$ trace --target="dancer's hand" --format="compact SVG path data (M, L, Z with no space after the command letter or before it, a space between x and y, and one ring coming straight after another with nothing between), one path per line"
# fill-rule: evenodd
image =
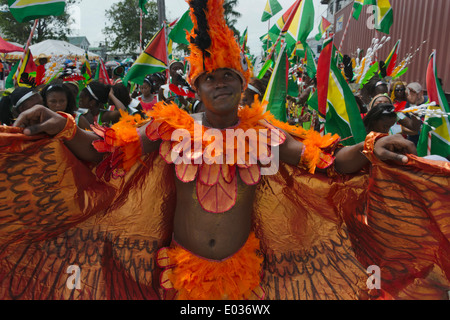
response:
M67 119L42 105L37 105L32 108L21 113L17 119L14 124L15 127L19 127L24 129L24 134L30 136L45 133L49 135L54 136L61 132L64 128L66 124Z
M392 135L381 138L375 143L374 152L376 157L383 161L393 161L400 162L405 164L408 162L408 158L405 154L410 154L417 155L417 151L416 147L413 142L406 139L400 134L395 134L397 135Z

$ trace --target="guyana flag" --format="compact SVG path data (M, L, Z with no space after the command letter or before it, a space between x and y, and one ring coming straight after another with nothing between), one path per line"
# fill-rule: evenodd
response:
M326 19L323 16L322 18L318 28L318 33L315 37L316 40L319 41L321 40L323 36L326 32L331 26L331 22L330 22Z
M322 118L326 118L325 125L325 133L337 134L343 139L347 139L341 143L347 145L354 145L364 141L366 137L366 131L354 96L344 77L339 69L335 60L335 48L331 37L324 43L324 47L319 58L317 73L317 90L315 94L308 102L311 107L318 111Z
M305 43L309 35L314 27L314 14L315 14L313 2L312 0L302 0L297 8L295 12L291 17L292 20L288 21L283 31L286 32L286 41L288 45L288 49L294 47L298 41Z
M142 85L145 77L150 74L163 71L167 69L168 65L168 49L167 47L165 25L152 39L146 48L134 63L126 75L123 81L124 83L133 82Z
M262 17L261 20L263 22L267 21L278 13L282 10L282 6L280 4L277 0L267 0L267 3Z
M448 157L450 154L450 122L448 118L442 117L444 118L426 118L424 121L430 125L424 125L420 135L417 151L419 156L435 155L439 155L443 157ZM430 102L436 102L437 107L428 107L439 109L446 113L450 113L450 108L444 92L437 76L436 59L436 52L434 51L430 57L426 75L427 89ZM437 128L434 131L433 128Z
M246 52L247 48L248 36L248 27L247 27L244 32L240 38L240 45L243 52Z
M353 17L358 20L361 12L364 5L373 5L373 11L375 18L375 29L384 33L388 34L390 33L390 29L393 23L393 11L391 6L389 0L354 0L353 9Z
M58 16L64 13L66 3L65 0L8 0L9 9L11 13L17 21L21 23L26 21L33 20L49 16Z
M372 5L371 0L354 0L353 7L353 18L357 20L358 20L360 15L362 11L363 6L370 3Z
M385 62L387 74L387 76L392 76L393 72L395 69L399 53L399 49L401 41L402 40L398 40L394 47L387 58Z
M290 22L292 22L293 14L298 8L302 0L297 0L278 20L270 29L269 31L269 35L270 39L274 42L277 40L281 33L285 28L285 27L290 25Z
M375 22L375 28L380 31L386 34L390 34L390 29L393 23L393 11L391 6L389 0L372 0L372 5L374 6Z
M274 115L277 120L285 122L287 121L286 98L288 90L288 84L289 64L287 52L286 48L286 44L284 44L279 55L277 60L264 97L263 101L267 102L267 111L269 111Z

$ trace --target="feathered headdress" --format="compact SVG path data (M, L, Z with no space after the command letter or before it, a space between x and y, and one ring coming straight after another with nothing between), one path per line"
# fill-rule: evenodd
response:
M189 46L191 54L187 59L189 63L188 78L191 86L195 87L195 82L200 75L224 68L232 69L241 77L245 89L251 76L251 72L246 58L235 38L233 31L227 26L223 9L224 0L187 0L190 6L190 15L195 28L188 34Z

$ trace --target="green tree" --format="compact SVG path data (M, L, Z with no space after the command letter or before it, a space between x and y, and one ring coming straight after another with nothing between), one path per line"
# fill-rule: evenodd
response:
M109 42L108 44L113 51L118 50L125 53L134 54L138 52L140 39L140 15L139 0L122 0L111 7L106 13L108 24L103 31L107 37ZM159 29L158 22L157 4L153 1L149 1L147 5L148 14L143 14L143 33L142 37L143 41L142 46L144 48Z
M66 0L66 9L63 15L56 17L48 17L39 19L37 27L34 34L33 41L35 43L48 39L67 40L67 36L71 35L70 25L73 21L67 11L70 6L78 3L82 0ZM29 37L34 21L32 21L21 23L17 22L9 11L7 12L0 12L0 31L6 39L19 43L25 44ZM0 7L7 7L8 3L8 0L0 0Z
M242 14L236 11L235 12L235 8L238 4L238 0L225 0L224 4L225 16L226 21L229 27L233 30L236 35L240 36L240 32L235 28L238 18L240 18Z

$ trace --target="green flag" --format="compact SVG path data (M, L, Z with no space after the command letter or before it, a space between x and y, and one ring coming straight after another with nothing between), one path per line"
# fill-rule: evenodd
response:
M262 17L261 20L263 22L267 21L282 10L282 6L280 4L277 0L267 0L267 3Z
M21 23L27 21L33 20L49 16L58 16L64 13L66 3L65 0L8 0L9 9L11 13L17 21Z
M321 54L317 71L318 77L321 81L318 85L318 89L308 102L309 105L320 113L326 119L325 126L326 133L338 134L343 139L348 139L342 142L345 145L354 145L365 140L366 132L355 97L338 67L334 55L335 49L331 40L324 43L324 49ZM328 77L328 83L324 82L324 77ZM319 94L321 102L319 107ZM319 88L319 85L323 86Z
M426 125L423 126L417 148L417 152L419 156L435 155L439 155L443 157L448 157L450 154L450 122L448 117L437 118L439 117L432 118L427 116L425 120ZM437 75L436 56L435 50L430 57L426 77L427 89L430 102L434 102L438 105L435 107L430 107L428 108L448 114L450 113L450 107Z
M278 120L285 122L287 121L286 99L288 88L288 76L289 66L288 57L286 49L286 44L282 48L277 60L275 67L269 82L263 101L267 102L267 111L270 111L275 117Z
M362 11L363 6L368 5L373 5L373 12L375 19L375 29L384 33L388 34L390 33L390 29L393 23L393 11L391 6L389 0L354 0L353 9L353 16L357 21Z
M11 70L5 82L5 89L15 88L14 87L14 79L13 79L15 74L16 74L19 64L20 63L17 63L13 66L12 66Z
M304 44L314 27L314 16L315 12L314 7L312 0L303 0L298 7L291 20L290 25L285 27L286 28L282 31L286 31L286 41L288 45L288 48L293 48L299 40Z
M169 34L169 39L176 43L189 45L189 41L187 40L187 36L186 32L190 32L193 28L194 26L192 20L190 16L190 10L187 10L180 19L175 25Z
M148 14L148 9L147 11L146 5L148 1L149 0L139 0L139 6L143 13Z

